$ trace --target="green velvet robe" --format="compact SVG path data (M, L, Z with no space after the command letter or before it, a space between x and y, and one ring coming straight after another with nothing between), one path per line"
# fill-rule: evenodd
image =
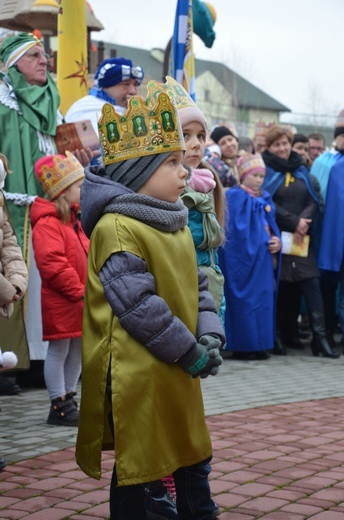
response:
M0 84L0 151L7 156L12 174L8 175L5 182L5 190L12 194L19 194L31 196L44 196L44 191L35 177L34 168L35 162L42 156L55 154L56 150L53 137L56 133L57 124L62 122L62 116L58 113L59 95L54 81L51 76L47 74L47 83L43 86L28 85L25 78L15 67L11 67L8 72L8 78L17 96L12 97L8 87L5 83ZM23 251L24 258L27 262L29 258L29 245L28 236L30 227L29 222L29 215L30 205L18 205L8 200L8 205L17 240Z

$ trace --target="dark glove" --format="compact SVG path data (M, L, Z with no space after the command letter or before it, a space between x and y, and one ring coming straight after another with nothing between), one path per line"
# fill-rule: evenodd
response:
M194 377L198 377L202 374L208 374L201 377L207 377L207 375L211 374L215 375L218 371L218 366L222 363L222 359L217 348L208 348L200 343L196 343L182 356L181 356L177 362L184 370Z
M201 344L206 346L208 350L215 348L219 349L220 350L222 346L222 340L217 336L209 334L204 334L198 340Z
M209 371L205 371L200 374L200 377L203 379L211 375L216 376L219 371L219 366L222 364L223 360L221 356L219 351L222 346L222 340L217 336L209 334L205 334L199 338L199 342L206 347L208 351L216 349L217 354L213 361L217 360L217 364L215 364L211 367Z

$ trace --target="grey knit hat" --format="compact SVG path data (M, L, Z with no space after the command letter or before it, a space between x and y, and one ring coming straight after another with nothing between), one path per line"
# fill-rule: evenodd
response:
M110 164L105 167L106 177L127 187L136 192L140 189L151 176L172 152L167 152L130 159L123 161Z

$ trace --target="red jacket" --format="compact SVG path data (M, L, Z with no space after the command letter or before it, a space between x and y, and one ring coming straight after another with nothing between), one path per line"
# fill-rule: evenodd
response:
M32 230L34 254L36 262L42 281L41 295L43 330L43 340L52 340L76 337L81 337L82 329L83 300L87 273L87 256L89 241L82 230L79 218L76 213L77 207L71 207L71 221L65 224L59 218L55 204L47 200L37 197L32 205L30 215Z

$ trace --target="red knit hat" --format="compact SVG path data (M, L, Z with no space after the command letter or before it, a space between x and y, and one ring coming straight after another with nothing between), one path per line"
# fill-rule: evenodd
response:
M66 150L66 156L62 155L44 156L37 161L34 168L36 176L42 187L45 192L51 200L55 200L58 196L70 186L79 180L84 178L84 168L72 153Z

